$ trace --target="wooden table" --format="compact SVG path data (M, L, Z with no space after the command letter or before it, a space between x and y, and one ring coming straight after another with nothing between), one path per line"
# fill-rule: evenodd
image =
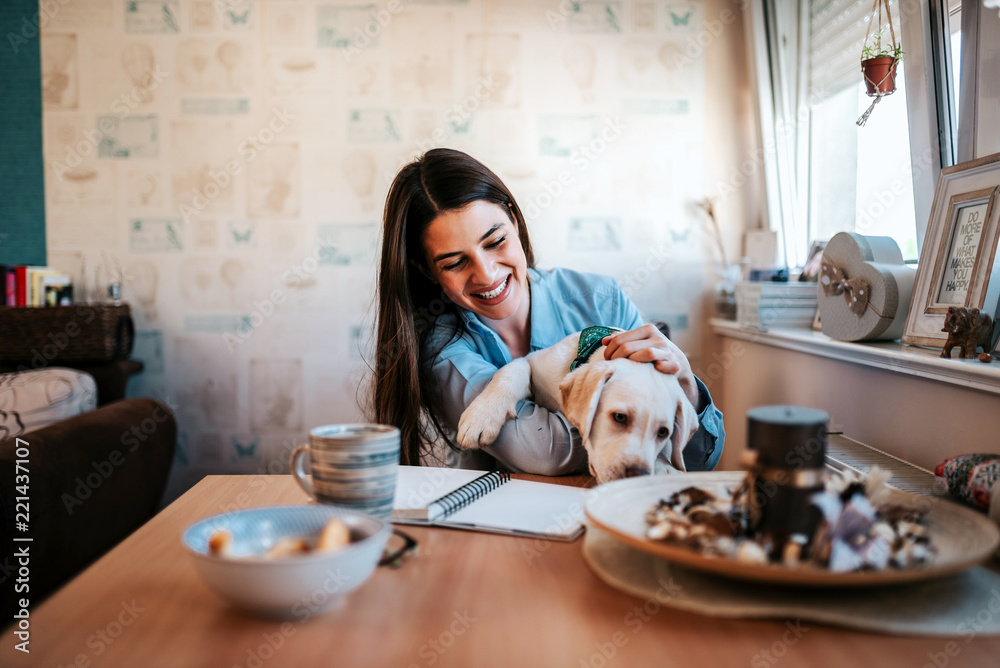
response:
M291 476L208 476L30 614L31 655L16 651L12 627L1 636L0 665L9 666L233 667L340 666L410 667L471 666L678 666L829 667L862 666L997 666L1000 639L904 638L841 630L809 623L722 620L677 611L624 594L600 581L587 567L581 553L582 539L572 543L548 542L448 529L403 528L420 541L420 552L397 570L383 567L328 614L283 623L247 617L220 600L201 582L179 539L183 529L197 519L240 508L306 502ZM582 484L581 478L558 481Z

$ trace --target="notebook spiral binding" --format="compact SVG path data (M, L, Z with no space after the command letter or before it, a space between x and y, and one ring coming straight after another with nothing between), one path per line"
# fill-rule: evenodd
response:
M431 505L436 505L442 508L443 516L447 516L481 497L510 480L510 473L495 471L490 471L434 501Z

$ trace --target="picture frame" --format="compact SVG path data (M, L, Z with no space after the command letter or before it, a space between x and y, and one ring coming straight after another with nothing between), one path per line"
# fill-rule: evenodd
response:
M807 281L818 282L821 271L821 264L823 252L828 242L827 239L812 240L807 258L799 277L798 281Z
M1000 310L1000 254L996 251L1000 238L1000 153L941 169L935 191L933 203L918 263L913 292L901 340L903 344L942 348L948 336L941 330L949 306L962 306L979 309L995 320ZM995 347L998 330L989 346Z

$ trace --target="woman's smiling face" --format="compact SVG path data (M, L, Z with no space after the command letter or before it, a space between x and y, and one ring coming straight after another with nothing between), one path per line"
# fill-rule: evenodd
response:
M504 320L516 314L526 322L529 300L526 259L515 226L506 210L498 205L484 201L475 201L460 209L444 212L431 221L424 233L423 242L427 262L432 278L441 285L444 292L456 305L475 312L486 319L494 321Z

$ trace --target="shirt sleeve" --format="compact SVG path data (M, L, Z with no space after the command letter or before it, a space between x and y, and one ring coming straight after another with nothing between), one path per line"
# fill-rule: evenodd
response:
M617 327L627 331L637 328L645 324L638 309L634 303L624 292L619 286L618 294L614 307L616 312L612 315Z
M723 451L725 434L722 414L715 405L707 388L701 380L695 377L701 399L700 403L705 403L705 408L699 415L699 428L688 442L684 450L683 457L686 469L690 471L706 471L713 470L720 460Z
M516 405L517 419L507 421L494 443L482 449L513 473L530 473L549 476L564 475L582 470L587 465L587 455L577 431L562 414L550 411L525 398ZM437 359L431 369L438 381L443 399L445 421L448 428L455 434L462 411L486 388L497 368L471 347L462 351L463 342L459 341L450 345L448 354ZM478 462L472 468L481 468L482 458L479 453L466 452L459 458L463 466L468 462Z

